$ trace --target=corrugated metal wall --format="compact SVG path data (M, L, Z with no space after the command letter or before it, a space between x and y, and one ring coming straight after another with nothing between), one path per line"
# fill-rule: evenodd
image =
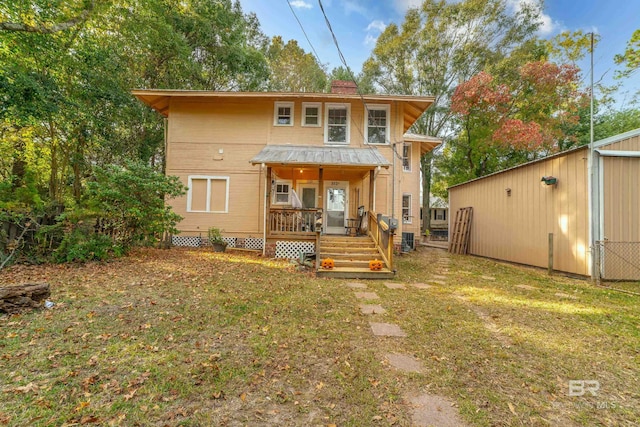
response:
M556 156L454 187L449 190L450 218L454 221L456 210L469 206L474 208L471 234L470 253L476 255L542 267L548 266L548 233L554 233L554 266L556 270L585 275L589 275L589 234L587 184L587 149L583 148ZM557 186L541 186L541 177L550 175L558 178Z
M640 280L640 267L638 261L640 250L640 158L602 157L601 162L602 175L603 225L603 238L607 243L603 245L601 271L603 278L609 280ZM608 150L640 151L640 135L606 146L600 148Z

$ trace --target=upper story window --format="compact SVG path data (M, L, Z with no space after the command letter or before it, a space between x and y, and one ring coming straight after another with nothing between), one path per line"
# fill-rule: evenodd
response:
M412 147L411 143L404 143L402 146L402 155L403 171L410 172L411 172L412 148Z
M274 113L274 126L293 126L294 114L294 102L275 102Z
M321 103L302 103L302 121L301 125L311 127L317 127L321 126L322 122L321 117Z
M326 117L325 126L325 143L330 144L349 144L350 118L350 104L326 104L325 113Z
M387 144L390 138L389 125L389 112L390 110L388 105L367 105L367 120L365 128L366 129L366 133L365 137L368 144Z

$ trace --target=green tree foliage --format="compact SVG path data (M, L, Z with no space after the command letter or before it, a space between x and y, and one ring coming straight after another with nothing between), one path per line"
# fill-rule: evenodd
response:
M628 42L624 53L616 55L614 58L616 63L625 65L625 69L619 73L619 77L627 77L640 67L640 29L634 31L631 38Z
M327 85L327 76L324 68L311 53L307 53L301 48L295 40L290 40L285 44L280 36L274 36L267 51L267 55L270 71L268 90L279 92L320 92L324 91Z

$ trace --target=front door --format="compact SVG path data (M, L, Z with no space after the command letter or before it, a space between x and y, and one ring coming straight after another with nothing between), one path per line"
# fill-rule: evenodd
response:
M348 193L348 182L344 181L325 181L325 225L325 234L345 234L345 221L348 203L347 197Z

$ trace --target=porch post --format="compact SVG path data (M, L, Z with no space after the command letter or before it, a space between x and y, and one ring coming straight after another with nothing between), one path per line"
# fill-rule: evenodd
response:
M374 205L375 183L375 169L371 169L373 170L370 170L369 183L369 211L374 212Z
M324 191L323 168L319 166L318 185L318 193L319 191L318 198L318 208L320 208L323 215L322 221L323 225L323 230L324 228L324 199L323 194L324 196Z
M263 256L267 255L266 254L266 250L267 236L270 231L268 228L269 223L270 209L271 191L272 187L271 183L272 179L272 168L268 165L267 169L265 181L264 218L264 226L263 249Z

